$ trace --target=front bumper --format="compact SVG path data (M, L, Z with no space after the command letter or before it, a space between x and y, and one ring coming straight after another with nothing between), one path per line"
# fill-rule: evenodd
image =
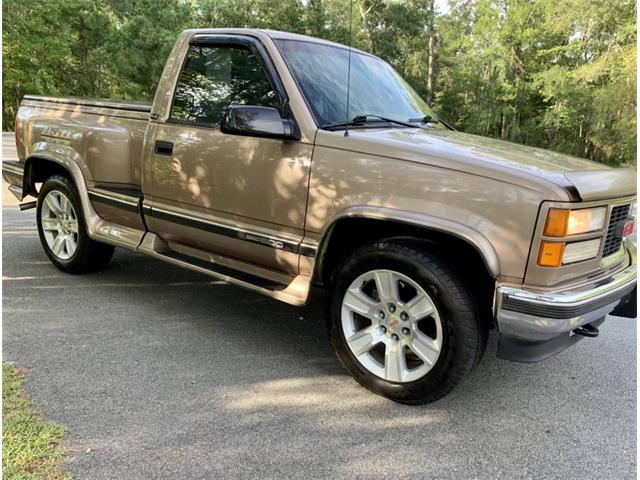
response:
M540 292L524 289L502 286L497 289L496 302L496 316L499 333L498 357L510 360L529 362L539 361L564 349L580 340L582 336L574 334L574 330L583 325L590 324L596 327L603 322L607 314L611 313L635 317L635 304L637 273L636 246L626 241L626 248L629 259L628 266L607 278L572 289L555 292Z

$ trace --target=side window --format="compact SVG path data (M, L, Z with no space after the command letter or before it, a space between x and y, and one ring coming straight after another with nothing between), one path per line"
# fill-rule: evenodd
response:
M248 48L237 46L197 46L191 45L188 51L186 60L178 80L169 119L185 122L192 122L210 125L219 125L225 108L231 104L244 104L280 108L279 101L257 54Z

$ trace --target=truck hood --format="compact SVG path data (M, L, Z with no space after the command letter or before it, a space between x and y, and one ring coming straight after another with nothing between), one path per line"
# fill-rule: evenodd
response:
M344 147L376 155L385 155L401 159L429 164L434 164L495 178L502 178L509 173L536 177L553 183L568 190L576 190L583 201L596 200L636 194L636 172L634 168L615 168L588 160L543 149L513 143L496 139L442 129L367 129L351 130L348 137L357 144Z

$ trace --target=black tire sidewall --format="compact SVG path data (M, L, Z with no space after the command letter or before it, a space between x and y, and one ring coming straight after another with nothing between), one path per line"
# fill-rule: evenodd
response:
M69 273L73 273L78 265L86 255L86 252L89 247L90 240L86 232L86 226L82 212L82 207L76 190L70 180L62 176L57 175L51 177L45 181L38 195L36 212L37 218L37 224L40 240L45 251L50 260L55 266L61 270ZM55 190L61 192L68 198L72 205L75 212L78 224L77 247L73 256L65 260L56 256L50 248L47 243L42 226L41 215L44 199L48 193Z
M419 256L407 255L402 246L398 245L381 243L362 250L350 257L340 270L333 291L328 329L331 341L342 364L346 367L359 383L376 393L403 403L422 403L442 397L456 385L473 367L477 352L468 349L469 337L477 327L476 316L460 306L460 288L453 295L449 283L452 279L451 274L442 263L437 264L426 262ZM342 300L349 285L360 275L375 269L394 270L407 276L417 282L433 299L442 322L443 342L441 353L433 368L423 377L413 382L401 383L387 381L368 371L355 357L347 344L341 324ZM433 252L419 252L422 256L433 257ZM473 305L469 296L463 304Z

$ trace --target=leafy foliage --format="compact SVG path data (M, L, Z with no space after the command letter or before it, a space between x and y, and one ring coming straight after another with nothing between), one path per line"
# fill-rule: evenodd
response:
M390 62L425 99L433 98L433 106L440 115L461 130L548 148L613 164L635 163L637 143L636 126L636 3L631 0L597 1L575 0L449 0L449 11L441 14L434 9L434 0L352 0L297 0L52 0L4 1L3 58L3 122L10 129L19 100L26 93L104 97L152 99L159 76L177 34L184 29L196 27L245 27L284 30L348 43L351 20L354 46L372 52ZM430 66L430 39L434 56Z

